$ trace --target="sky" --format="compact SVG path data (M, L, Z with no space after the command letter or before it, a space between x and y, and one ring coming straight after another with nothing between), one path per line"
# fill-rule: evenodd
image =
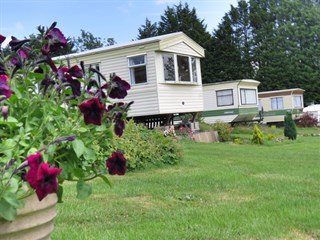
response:
M167 8L179 4L180 0L0 0L0 34L7 37L7 39L3 46L10 40L10 35L22 39L38 32L36 27L40 25L48 27L55 21L57 22L57 27L63 32L66 37L78 37L81 33L81 29L91 33L95 36L103 39L112 38L118 43L127 43L138 37L138 28L145 24L146 17L153 23L160 21L160 17ZM181 0L182 5L187 2L190 9L195 8L198 18L203 21L207 26L207 31L211 33L216 29L222 18L230 9L232 5L237 7L237 0L191 0L187 1Z

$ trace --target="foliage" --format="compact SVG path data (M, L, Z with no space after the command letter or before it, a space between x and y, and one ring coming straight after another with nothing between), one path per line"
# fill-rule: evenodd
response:
M232 141L236 144L243 144L243 140L242 142L241 138L236 138Z
M158 28L157 23L151 23L151 21L147 18L146 17L145 24L138 28L139 35L138 33L137 39L142 39L151 37L158 36Z
M275 137L273 134L269 133L267 136L268 140L273 140Z
M163 132L156 130L147 130L144 126L135 124L133 120L127 122L125 131L122 138L115 137L112 143L112 150L121 149L126 156L128 169L133 170L133 169L145 167L148 163L155 164L163 163L168 164L174 164L181 160L182 156L182 152L181 148L176 139L169 137L164 136Z
M230 10L223 18L217 29L213 33L212 47L206 48L210 53L206 55L212 60L207 62L208 68L215 72L211 78L203 78L203 83L238 79L241 78L255 78L262 83L258 86L262 91L295 88L299 87L306 90L304 95L305 103L320 102L320 85L317 84L320 76L319 70L320 62L320 44L317 40L320 33L320 5L308 0L285 0L281 1L269 0L241 0L237 2L237 6L231 6Z
M257 126L259 125L255 125L253 131L252 139L251 142L255 144L263 144L264 138L263 134L259 127Z
M228 141L230 140L231 136L232 129L230 124L220 121L218 121L213 124L213 130L217 131L219 136L219 140L223 142Z
M81 34L79 37L75 38L72 39L73 42L78 52L80 52L92 49L99 48L104 46L108 46L116 44L115 40L113 38L109 38L106 40L99 37L95 37L92 33L81 29Z
M120 137L125 126L124 121L129 105L123 103L111 104L110 97L124 98L130 88L129 84L117 76L107 79L95 69L91 68L85 71L83 64L69 68L60 63L53 61L52 55L67 46L67 40L54 22L48 29L40 28L40 34L33 39L27 39L19 40L13 36L6 51L0 52L0 136L0 217L10 221L16 217L17 208L24 207L23 198L31 194L36 193L40 201L48 194L57 193L61 203L63 188L62 183L68 180L77 182L77 196L82 199L88 197L92 192L91 187L86 182L95 178L101 178L106 184L110 184L105 173L123 175L126 169L125 158L117 148L114 152L108 147L114 133ZM101 75L101 82L91 80L91 76L96 73ZM34 46L39 48L31 48L24 46L31 41L37 42ZM0 35L0 44L5 40L5 36ZM90 86L95 86L94 91Z
M298 127L308 128L312 127L316 127L317 125L317 118L312 114L307 112L305 113L298 119L297 124Z
M295 140L297 136L297 131L295 123L293 119L292 118L292 113L288 111L284 117L284 136L289 138L291 140Z

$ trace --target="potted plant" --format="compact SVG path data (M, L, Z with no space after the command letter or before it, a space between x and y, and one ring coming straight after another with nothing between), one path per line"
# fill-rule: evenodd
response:
M53 60L51 56L67 46L67 40L54 22L49 28L38 27L40 34L34 39L27 39L19 40L13 36L7 48L0 50L0 57L0 217L1 221L14 221L17 215L17 209L23 208L26 197L35 194L40 202L46 201L47 197L57 193L58 201L62 202L63 186L63 181L76 181L77 196L81 199L88 197L91 193L91 187L86 182L95 178L100 177L106 184L110 184L105 173L124 175L126 170L126 160L121 150L112 153L109 146L113 134L121 136L125 127L126 114L131 103L118 102L113 104L110 99L124 99L131 85L114 74L107 79L96 69L90 66L86 69L83 62L78 66L66 66L59 62ZM6 38L0 34L0 48ZM93 75L99 75L94 80Z

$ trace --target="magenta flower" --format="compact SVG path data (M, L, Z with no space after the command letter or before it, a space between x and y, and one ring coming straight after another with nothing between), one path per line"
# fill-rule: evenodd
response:
M127 94L127 91L130 90L131 87L129 83L117 76L114 76L112 80L111 81L111 86L109 84L105 84L102 88L106 88L104 89L111 87L111 91L110 89L109 96L110 98L117 99L115 98L121 99L125 98Z
M9 81L9 77L7 75L3 74L1 74L0 77L0 101L1 101L8 98L12 95L12 92L8 86L7 83Z
M91 123L97 125L101 125L102 118L103 114L105 111L105 107L102 103L101 105L99 98L94 98L84 102L79 105L80 111L83 113L84 117L85 124L87 125Z
M118 150L118 151L112 153L112 156L106 160L106 165L108 169L110 175L116 175L114 174L120 175L124 175L126 171L126 160L124 156L121 151Z
M27 173L26 175L26 179L27 181L33 189L36 189L37 185L37 180L38 170L40 166L40 165L43 161L43 158L39 151L35 154L33 154L27 157L26 161L27 161L30 168Z
M40 201L44 198L49 194L52 193L56 193L58 189L58 185L57 178L58 174L60 174L62 170L61 168L54 168L50 167L48 163L41 163L37 173L37 185L35 190L39 200Z

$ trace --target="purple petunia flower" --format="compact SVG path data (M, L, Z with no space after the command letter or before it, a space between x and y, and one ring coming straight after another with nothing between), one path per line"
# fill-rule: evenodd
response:
M83 72L81 68L76 65L72 67L71 67L68 72L71 76L78 78L83 78Z
M122 99L126 97L128 89L129 91L131 87L129 83L117 76L114 76L111 81L111 85L107 84L105 84L102 88L106 89L110 87L111 89L109 93L109 97L115 99Z
M84 102L79 105L80 111L83 113L84 117L85 124L87 124L87 125L91 123L97 125L101 125L102 118L103 114L106 110L105 111L105 107L102 103L101 105L99 98L94 98Z
M126 171L126 159L122 153L122 152L118 150L118 151L112 153L112 156L106 160L106 165L108 169L110 175L116 175L114 174L120 175L124 175Z
M12 36L11 39L10 43L9 41L9 46L10 46L12 51L16 51L20 49L21 48L24 43L25 45L25 43L30 41L30 39L18 40L16 37Z
M0 101L2 101L4 99L9 98L12 94L12 92L8 86L7 83L9 81L9 77L7 75L3 74L1 74L0 77Z
M39 200L40 201L44 198L49 194L52 193L56 193L58 189L58 185L57 176L61 173L62 169L63 168L54 168L50 167L48 163L41 163L38 170L37 175L37 184L35 189Z
M48 55L50 51L52 51L54 52L66 46L67 44L67 40L64 36L60 29L56 28L53 28L46 34L45 39L49 40L48 41L48 44L45 44L42 48L42 54L47 55Z
M82 95L81 94L81 84L78 80L74 79L71 79L73 78L69 75L71 77L68 77L67 81L70 85L72 90L73 95L78 96Z
M26 175L26 179L27 181L33 189L36 189L37 185L37 176L40 165L43 161L43 158L40 152L35 153L37 154L33 154L27 157L26 161L27 161L30 168L27 173Z

